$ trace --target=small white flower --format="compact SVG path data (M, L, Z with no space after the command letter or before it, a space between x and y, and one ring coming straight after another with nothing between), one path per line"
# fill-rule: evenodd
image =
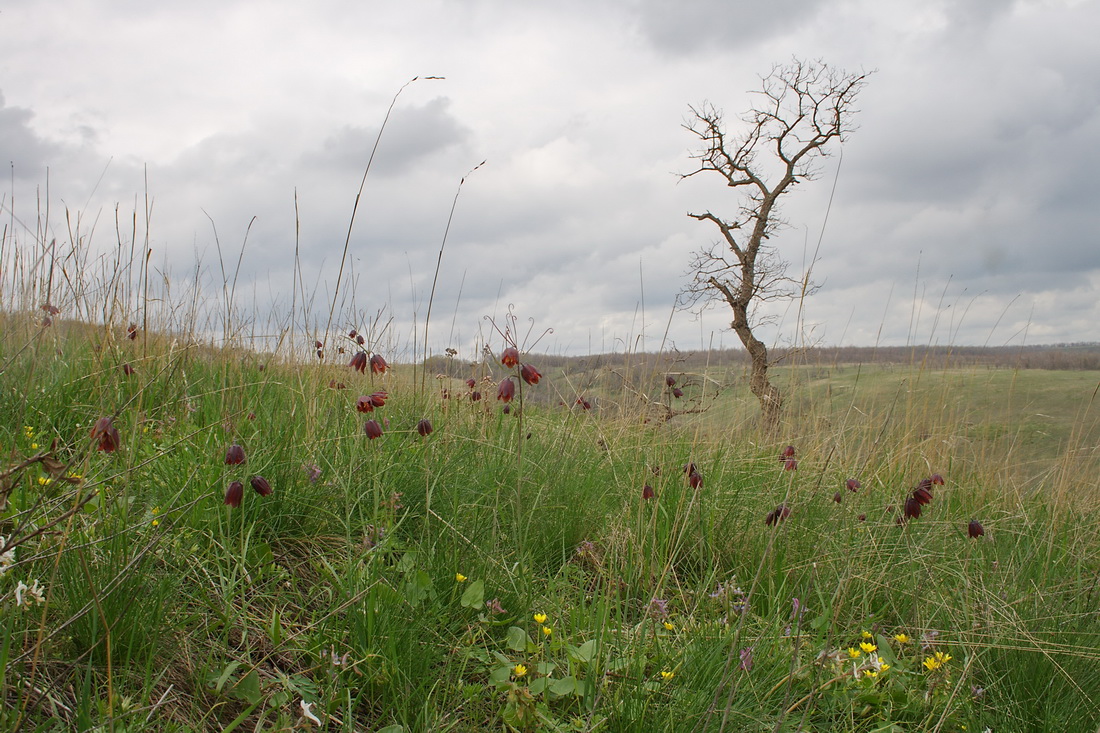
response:
M17 607L30 608L34 602L40 604L46 601L45 600L43 589L36 579L31 586L27 586L23 581L19 581L15 590L15 599Z
M304 699L300 701L300 705L302 712L302 717L318 725L321 725L321 720L314 715L311 710L313 703L307 703Z
M5 550L9 538L5 536L0 536L0 577L2 577L15 562L15 547L9 550Z

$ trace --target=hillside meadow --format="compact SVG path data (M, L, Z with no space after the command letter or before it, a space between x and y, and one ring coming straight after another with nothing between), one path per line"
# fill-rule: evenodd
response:
M759 435L741 367L673 354L577 361L508 353L502 336L475 360L378 368L354 336L330 336L321 361L205 345L116 323L79 323L42 310L6 314L0 323L2 485L0 597L0 724L5 730L682 731L1078 731L1100 726L1100 556L1095 395L1100 372L895 363L795 363L776 372L790 399L780 435ZM497 400L509 379L514 396Z

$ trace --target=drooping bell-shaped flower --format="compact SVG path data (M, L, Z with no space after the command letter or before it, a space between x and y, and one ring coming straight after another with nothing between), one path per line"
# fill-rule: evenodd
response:
M254 491L261 496L268 496L273 493L273 489L267 479L259 475L251 477L250 484Z
M861 483L858 479L852 478L848 478L845 485L847 489L852 492L856 492L861 487Z
M243 484L239 481L233 480L228 486L225 493L224 504L235 508L239 508L242 502L244 489Z
M977 520L970 520L968 527L968 536L975 539L985 534L984 526Z
M766 525L770 526L777 525L788 517L791 512L790 508L785 504L779 504L773 512L769 512L765 519Z
M363 395L357 399L356 406L357 411L361 413L373 412L374 406L369 396Z
M676 383L676 379L671 375L666 375L665 382L668 387L674 387Z
M353 356L349 364L349 366L359 372L364 373L368 364L368 358L366 352L358 351Z
M532 385L537 385L542 375L536 368L528 364L524 364L521 368L521 376L525 383Z
M515 392L515 383L511 378L507 378L502 380L498 388L497 399L506 403L508 403L513 399Z
M235 465L244 464L246 461L245 453L242 446L234 442L227 450L225 459L225 463L229 465Z
M120 438L118 430L113 425L113 418L109 417L102 417L95 423L91 432L91 438L97 442L97 450L105 452L115 452L120 446Z
M388 368L388 364L382 356L378 354L372 354L369 360L372 373L377 374L384 374Z
M364 427L365 433L370 440L381 437L383 433L381 425L376 420L370 419L365 422Z
M519 361L519 351L514 347L508 347L503 350L500 359L503 366L510 368L515 367Z
M652 486L647 483L643 486L642 493L642 499L647 500L651 499L655 497L655 491Z
M434 429L431 423L428 419L421 419L417 424L416 428L419 435L423 437L426 437L432 433Z

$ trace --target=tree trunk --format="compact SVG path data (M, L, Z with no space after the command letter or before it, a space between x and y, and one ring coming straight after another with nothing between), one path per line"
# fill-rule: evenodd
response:
M778 428L783 402L781 391L768 379L768 357L766 345L755 337L748 322L746 306L733 305L734 319L731 325L748 352L751 360L750 389L760 402L761 408L761 427L768 432L773 432Z

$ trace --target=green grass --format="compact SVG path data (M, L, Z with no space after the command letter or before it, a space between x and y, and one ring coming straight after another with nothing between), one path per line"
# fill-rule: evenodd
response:
M0 726L9 730L286 730L303 721L302 700L328 730L728 730L1089 730L1100 726L1100 544L1095 481L1095 373L800 365L779 373L792 401L782 436L764 440L750 429L753 407L732 374L682 375L687 401L708 409L663 420L638 403L662 400L663 371L550 372L508 416L492 398L472 403L458 378L421 392L406 366L373 378L340 366L261 362L244 352L151 344L146 351L107 328L59 323L45 330L14 314L3 319L0 442L9 468L44 453L61 462L51 476L40 462L7 473L0 535L20 544L0 583ZM897 523L908 490L935 471L947 478L919 519ZM113 415L122 440L118 452L97 452L88 431L104 415ZM356 396L387 389L387 404L368 416L355 412ZM15 604L16 586L38 581L44 601ZM799 469L786 472L776 456L787 442L797 446ZM591 412L557 405L583 392L599 399ZM240 508L222 503L231 480L246 483ZM368 441L362 426L367 417L388 421L381 439ZM275 493L263 498L247 486L254 474L268 478ZM242 444L247 464L225 465L226 447ZM697 465L704 485L693 490L682 471L688 461ZM763 518L782 503L791 516L769 528ZM967 537L969 519L984 523L984 538ZM937 651L952 658L937 670L924 664ZM429 418L435 432L422 438L414 427ZM863 481L858 493L843 488L850 475ZM861 642L879 647L852 659ZM489 363L496 380L508 371ZM647 482L656 498L641 500Z

